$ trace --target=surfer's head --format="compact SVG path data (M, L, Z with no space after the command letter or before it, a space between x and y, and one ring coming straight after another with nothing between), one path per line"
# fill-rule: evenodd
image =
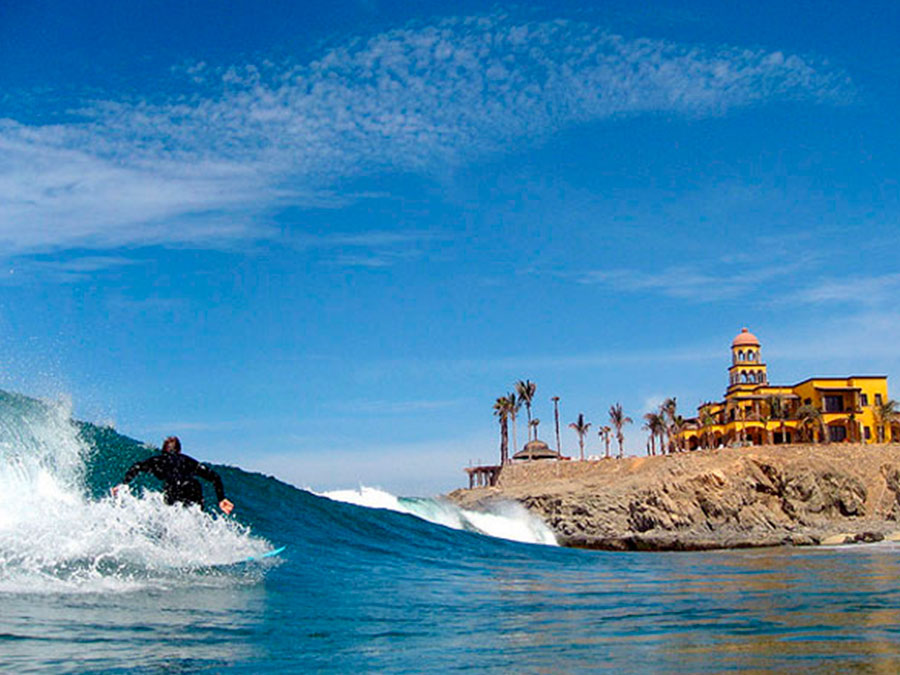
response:
M176 454L181 452L181 444L179 438L176 436L170 436L165 439L162 446L162 451L165 452L176 453Z

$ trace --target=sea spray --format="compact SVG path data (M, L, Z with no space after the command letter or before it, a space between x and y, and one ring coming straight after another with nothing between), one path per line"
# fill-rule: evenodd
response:
M65 403L45 403L9 395L0 408L0 592L64 592L129 590L142 587L213 581L217 576L206 573L210 567L264 552L270 546L233 519L208 515L197 508L174 508L165 505L159 492L136 494L125 488L116 498L91 499L84 483L85 461L90 453L71 418L71 411Z
M462 509L444 499L399 497L377 488L362 486L356 490L338 490L321 493L324 497L337 501L375 509L382 509L409 514L430 522L454 529L475 532L489 536L525 543L557 545L556 537L545 523L515 502L506 502L492 505L488 511L477 511Z

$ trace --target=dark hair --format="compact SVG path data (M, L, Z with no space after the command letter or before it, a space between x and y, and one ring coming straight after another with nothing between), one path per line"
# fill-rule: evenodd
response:
M181 453L181 444L179 438L176 436L170 436L165 439L162 446L162 450L165 452Z

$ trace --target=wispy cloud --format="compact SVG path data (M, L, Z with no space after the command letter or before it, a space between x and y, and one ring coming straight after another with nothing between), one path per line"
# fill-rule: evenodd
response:
M358 267L374 269L391 267L398 263L413 260L422 256L433 243L448 240L450 235L442 233L406 231L391 232L383 231L371 231L359 233L343 233L337 232L321 235L302 234L293 238L294 245L300 248L312 248L330 251L332 256L325 262L334 265L344 267Z
M44 279L49 279L61 283L77 282L94 276L98 274L125 267L130 267L140 263L135 260L119 256L110 256L97 255L72 258L67 260L55 260L39 258L21 258L8 268L8 274L0 275L0 282L13 283L23 282L36 275Z
M808 287L793 293L787 301L808 304L850 304L856 307L863 306L867 307L882 306L895 309L900 298L900 273L869 276L851 276L844 278L823 279Z
M811 361L818 367L832 367L836 363L845 364L849 371L842 374L888 373L894 376L896 367L900 366L900 355L893 338L900 333L900 314L895 307L883 307L878 309L866 308L862 311L842 314L832 318L812 322L793 331L778 341L771 340L763 346L770 365L777 359L787 362L801 361L806 369Z
M601 285L619 292L653 293L694 302L702 302L740 297L767 283L780 279L789 279L800 269L809 265L805 261L791 264L781 264L752 268L736 265L730 266L723 263L717 264L723 271L715 273L703 271L696 267L670 267L658 272L650 272L634 269L620 269L588 271L574 276L576 282L587 285Z
M627 39L591 25L571 22L521 23L503 15L451 19L392 30L367 39L352 40L309 63L251 64L218 69L199 62L184 68L183 76L192 93L167 102L151 91L144 102L102 101L85 105L78 122L33 127L11 120L0 120L0 244L8 254L76 245L98 247L191 241L212 245L237 238L265 236L259 224L266 209L282 203L315 204L331 200L338 181L383 170L431 173L504 151L510 146L539 143L561 128L611 117L661 111L693 116L720 115L731 109L780 99L837 104L853 99L853 87L845 73L816 58L728 46L700 47L650 39Z
M341 267L348 267L376 269L391 267L401 259L408 259L415 256L399 256L391 253L381 252L382 253L364 254L340 254L336 256L328 262L333 265Z

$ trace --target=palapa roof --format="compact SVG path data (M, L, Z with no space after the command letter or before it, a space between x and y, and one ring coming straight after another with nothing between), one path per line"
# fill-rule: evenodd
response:
M559 457L556 452L550 449L546 442L539 440L531 440L525 444L522 450L516 453L513 457L514 460L555 459Z

